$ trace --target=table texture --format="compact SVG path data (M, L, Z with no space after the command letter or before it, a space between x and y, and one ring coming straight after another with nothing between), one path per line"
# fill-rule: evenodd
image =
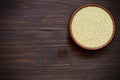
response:
M119 80L120 78L120 23L120 0L0 0L0 80ZM73 41L70 36L68 27L69 25L69 20L74 10L80 6L81 6L88 3L97 4L101 5L108 9L111 12L114 17L116 24L116 33L114 38L110 44L106 47L102 49L95 51L91 51L85 50L77 46Z

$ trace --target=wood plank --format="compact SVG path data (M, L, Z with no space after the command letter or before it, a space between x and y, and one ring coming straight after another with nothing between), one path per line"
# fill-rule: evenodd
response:
M119 73L120 75L120 58L119 60L120 52L120 5L120 1L110 0L55 0L1 0L0 3L0 80L119 80L120 78ZM111 43L106 47L100 50L94 51L88 51L81 48L76 45L71 38L68 30L69 20L71 15L75 9L82 5L86 4L89 3L94 3L99 4L107 8L113 15L115 19L116 23L117 29L115 37Z

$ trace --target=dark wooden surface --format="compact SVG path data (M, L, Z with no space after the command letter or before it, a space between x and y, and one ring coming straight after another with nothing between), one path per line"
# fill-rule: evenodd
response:
M0 0L0 80L119 80L120 74L120 1L118 0ZM78 7L88 3L96 3L101 5L107 8L113 15L115 19L117 29L115 37L112 42L108 46L103 49L96 51L90 51L84 50L78 47L72 40L69 34L68 27L70 17L73 11Z

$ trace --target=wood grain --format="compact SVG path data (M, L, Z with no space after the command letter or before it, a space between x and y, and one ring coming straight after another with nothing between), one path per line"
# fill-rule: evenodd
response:
M0 3L0 80L119 80L120 78L120 58L119 60L120 52L120 4L119 6L120 2L119 0L1 0ZM68 29L69 21L71 15L75 9L82 5L86 4L88 3L95 3L103 6L107 8L113 15L115 19L116 23L116 28L117 28L115 37L112 42L108 46L103 49L95 51L90 51L84 50L77 46L70 37Z

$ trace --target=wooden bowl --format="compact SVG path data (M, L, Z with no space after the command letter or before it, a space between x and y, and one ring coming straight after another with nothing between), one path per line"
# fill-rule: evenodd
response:
M88 49L88 50L97 50L100 49L106 46L111 42L115 34L115 31L116 31L116 25L115 25L115 22L114 19L112 15L107 9L102 6L96 4L86 4L86 5L81 6L77 9L73 13L70 19L70 23L69 23L69 31L70 31L70 34L74 42L79 46L85 49ZM90 15L90 13L89 13L90 11L92 11L92 8L96 8L96 10L97 10L97 8L99 8L98 11L96 11L96 13L93 11L94 12L94 15L98 15L99 18L97 18L97 20L95 20L93 19L93 20L89 19L89 18L92 18L92 17L88 17L88 15L85 16L86 18L88 18L88 19L86 19L86 23L84 24L82 22L85 22L85 18L82 18L82 16L80 16L80 14L78 15L78 12L80 13L80 11L82 11L81 13L81 15L85 13L83 10L85 10L85 8L91 9L91 10L89 10L89 12L87 13L88 14ZM92 27L91 26L85 26L85 27L83 27L83 29L82 29L82 24L84 25L87 25L87 23L90 23L92 26L94 23L97 23L95 21L97 21L98 20L99 23L101 23L101 24L99 24L99 25L98 24L96 26L98 25L98 26L100 26L100 27L95 27L92 29ZM105 18L108 18L104 16L103 19L105 19L106 20L106 24L105 21L102 23L98 19L102 19L100 18L100 15L106 14L106 16L108 15L109 17L108 19L105 19ZM91 28L90 30L96 29L94 30L93 32L95 32L95 30L98 30L98 31L96 31L96 33L91 35L89 35L89 37L86 37L87 36L87 34L89 34L89 33L87 33L87 30L89 31L89 28ZM108 27L105 28L105 30L102 29L101 27L103 27L103 24L105 24L105 27L108 24ZM99 11L101 9L101 11L103 10L104 12L106 12L106 13L103 13L101 12L101 14L99 13ZM110 36L108 39L108 40L105 41L104 39L107 37ZM108 32L110 33L110 31L113 31L111 32L111 35L108 34ZM77 25L77 27L74 28L75 25ZM92 23L91 21L93 21L94 20L93 24ZM107 30L107 29L112 29L112 30ZM101 34L101 35L99 35L97 36L97 34ZM95 39L95 37L98 37L97 39ZM110 25L110 22L111 22L112 24ZM102 36L106 36L106 37L102 37ZM83 31L85 34L84 34L82 32ZM75 17L75 16L78 16L78 17ZM108 19L111 19L111 20L108 20ZM80 24L78 27L78 24ZM81 31L78 30L81 29ZM103 42L103 43L100 43L100 42ZM96 45L96 44L99 44L99 45ZM78 17L80 17L79 19ZM102 26L100 26L100 25L102 25ZM84 28L86 29L84 30ZM100 32L99 30L101 30ZM89 39L87 40L87 38ZM99 40L97 41L97 39ZM81 24L80 24L81 21ZM112 27L109 27L112 26ZM99 28L99 29L96 28ZM85 33L86 30L86 33ZM105 34L102 34L105 33ZM93 37L93 38L90 38ZM74 19L74 18L76 18ZM78 23L77 22L78 21ZM75 30L77 30L75 31ZM92 33L92 31L91 32ZM76 36L78 36L76 37ZM102 39L100 40L100 39ZM82 40L80 41L80 40ZM94 40L96 40L94 41ZM89 42L87 43L87 42ZM95 43L95 42L97 42ZM96 17L96 16L95 16ZM105 18L104 17L105 17ZM110 22L109 22L110 21ZM112 22L111 21L112 21ZM73 23L74 22L74 23ZM105 30L106 30L106 31ZM107 31L108 31L108 32ZM80 34L81 33L81 34ZM106 35L107 34L107 35ZM95 35L96 35L96 36ZM102 41L103 40L103 41ZM86 43L85 42L86 42Z

